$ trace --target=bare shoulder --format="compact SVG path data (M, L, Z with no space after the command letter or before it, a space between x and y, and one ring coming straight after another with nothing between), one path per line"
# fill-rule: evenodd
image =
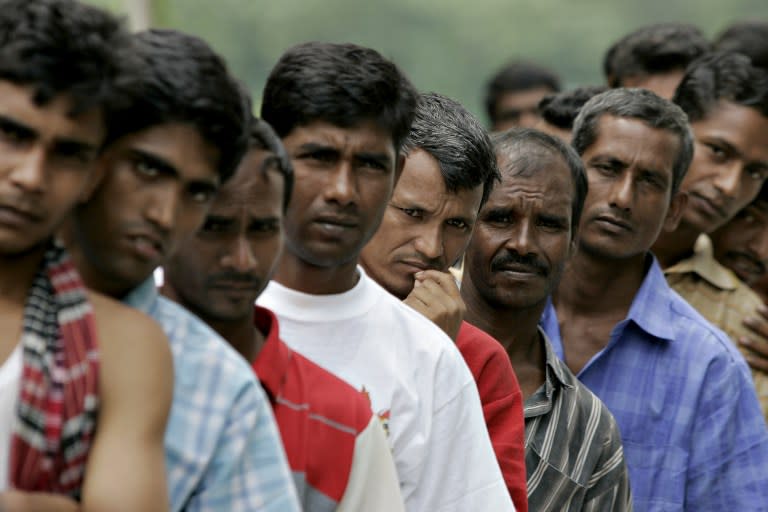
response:
M98 332L101 360L107 376L111 369L118 371L131 368L144 374L159 372L172 374L172 358L168 339L158 323L142 312L94 291L88 291L89 299L93 307L96 326Z

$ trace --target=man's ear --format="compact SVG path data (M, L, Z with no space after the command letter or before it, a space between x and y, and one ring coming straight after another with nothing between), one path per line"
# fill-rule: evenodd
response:
M678 226L687 205L688 200L688 196L687 192L679 191L679 190L673 195L663 226L663 230L667 232L673 232Z

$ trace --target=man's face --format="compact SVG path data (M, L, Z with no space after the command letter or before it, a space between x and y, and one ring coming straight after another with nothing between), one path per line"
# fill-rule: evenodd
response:
M203 225L194 236L185 241L165 265L165 282L179 301L207 321L235 321L253 316L253 303L269 282L276 269L282 248L283 238L282 226L284 177L275 169L275 155L265 150L251 149L242 161L235 176L224 185L216 196Z
M695 139L694 158L680 189L690 194L681 223L704 233L710 233L723 225L754 199L768 176L768 117L763 116L755 109L723 101L712 109L706 119L691 124Z
M684 75L684 69L676 69L661 73L657 73L645 75L632 76L624 78L621 87L632 88L640 88L652 91L659 96L666 99L671 100Z
M104 168L104 179L89 202L77 209L74 225L74 241L85 256L86 268L82 271L92 286L107 293L125 292L138 285L177 248L182 241L193 234L202 222L218 186L218 151L201 137L197 129L188 124L170 123L152 127L124 136L108 146L99 162Z
M642 255L650 248L663 228L674 229L684 199L678 194L671 200L673 169L679 145L677 137L669 131L653 128L639 120L603 115L597 121L597 139L582 155L586 170L589 187L581 220L579 249L608 259L624 259Z
M503 131L515 127L534 127L540 118L538 111L538 105L541 99L547 95L556 92L548 87L543 86L530 89L504 93L496 103L496 120L492 128L493 131Z
M356 261L363 247L376 231L393 190L399 170L395 148L390 134L368 121L346 129L321 121L316 121L294 129L283 141L294 166L295 186L285 220L286 250L306 265L325 268L342 266Z
M768 270L768 200L761 199L754 202L737 214L731 221L712 233L715 256L717 260L737 274L741 280L751 285L765 275Z
M406 158L404 167L380 226L361 254L361 262L370 276L393 294L403 299L412 291L415 273L429 269L444 271L459 259L469 241L482 199L483 184L475 188L451 192L447 190L437 160L425 151L416 148Z
M498 163L502 171L502 182L496 185L481 211L465 257L465 272L481 298L494 307L505 308L528 308L542 305L557 284L564 265L572 250L571 221L574 186L568 166L561 158L553 156L538 156L540 168L529 176L516 175L503 157Z
M74 117L68 115L73 105L68 95L58 95L42 107L33 102L34 89L0 80L0 254L11 255L23 253L36 247L51 236L77 201L85 197L96 179L94 162L105 135L105 130L101 111L92 110Z

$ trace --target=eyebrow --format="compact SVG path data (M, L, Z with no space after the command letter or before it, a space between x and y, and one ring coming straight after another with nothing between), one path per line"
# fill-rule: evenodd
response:
M174 177L178 177L179 173L175 167L164 159L146 151L133 148L130 151L134 158L142 160L150 164L158 169L163 174Z
M11 130L19 133L23 138L28 139L33 139L38 137L38 132L31 128L13 119L3 115L0 115L0 125L6 130Z
M615 167L626 168L627 164L622 159L609 155L599 154L594 156L589 159L589 163L595 163L600 162L609 164Z
M378 153L363 152L355 154L355 158L360 161L368 163L373 163L381 166L386 168L391 166L392 162L389 155L385 153Z
M705 140L710 143L716 143L725 147L726 150L740 158L742 155L741 151L738 148L728 141L720 137L716 136L709 137L704 137Z
M100 149L95 145L78 140L66 137L56 137L53 142L53 148L57 151L72 155L79 155L85 158L90 159L94 158ZM18 133L20 138L28 140L33 140L39 138L39 133L32 128L12 118L0 114L0 125L6 131L11 130Z

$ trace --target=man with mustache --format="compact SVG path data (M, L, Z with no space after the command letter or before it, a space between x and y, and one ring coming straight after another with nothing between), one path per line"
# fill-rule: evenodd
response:
M374 50L350 44L303 43L287 51L273 68L263 93L262 116L280 136L291 159L296 177L291 201L285 216L286 248L274 278L257 302L277 313L283 339L292 348L366 393L370 398L373 410L387 427L406 509L412 511L514 510L488 436L475 383L455 345L437 326L384 290L358 266L359 254L378 228L404 162L400 149L412 122L418 94L400 70Z
M527 510L524 461L522 401L519 385L504 350L496 340L463 320L465 308L456 283L448 270L462 255L471 235L479 211L498 177L496 159L487 134L478 120L457 102L436 93L420 94L413 124L403 145L404 167L378 230L362 251L360 261L366 272L386 290L434 322L453 338L476 381L491 441L517 511Z
M575 122L573 144L586 166L589 188L581 222L578 250L568 265L541 322L557 352L575 374L608 406L618 423L627 460L634 502L638 510L754 510L756 505L768 503L768 435L745 362L731 341L670 288L650 248L661 230L674 230L685 206L686 195L679 190L693 154L693 138L684 112L672 103L642 89L613 89L592 98L582 109Z
M467 306L467 321L483 329L501 342L519 377L525 401L525 456L530 510L543 511L582 510L632 510L629 488L618 428L606 407L574 377L563 363L558 360L537 323L575 243L576 230L586 190L583 166L574 151L559 139L535 130L522 130L494 134L493 142L502 178L481 210L466 255L461 294Z
M677 229L661 234L653 247L670 285L712 323L721 328L736 343L742 342L744 354L754 360L754 356L744 342L768 347L768 338L759 335L760 326L768 334L768 321L757 312L762 304L761 299L732 273L716 261L708 234L725 224L755 198L768 177L768 73L752 66L747 57L734 53L716 53L692 64L675 93L674 100L688 115L694 137L694 157L680 189L689 196ZM768 374L755 368L753 376L764 413L768 420ZM757 322L758 334L753 333L745 322L751 316Z
M218 192L201 229L183 244L166 265L163 293L197 314L227 340L251 364L269 395L304 512L345 511L395 512L404 510L393 460L382 426L362 393L292 350L280 340L278 323L273 313L253 303L269 282L277 266L283 244L282 217L290 198L293 177L290 162L283 146L268 124L253 118L248 151L235 174Z
M78 206L62 232L87 285L148 314L159 322L169 339L174 359L174 389L173 406L164 441L170 493L170 510L258 510L291 511L300 510L270 406L250 367L225 341L199 319L176 304L158 295L152 273L200 226L220 184L232 175L246 147L250 103L220 57L200 38L169 30L152 30L133 35L134 54L143 62L137 83L131 88L131 102L110 115L114 128L98 163L105 176L88 201Z
M55 232L77 203L87 198L100 177L95 162L103 147L109 124L108 113L123 100L123 88L136 73L128 31L115 17L100 9L70 0L1 0L0 9L0 289L0 510L18 512L43 510L47 512L88 510L167 511L167 494L162 442L172 394L172 363L165 336L153 320L98 293L87 290Z

